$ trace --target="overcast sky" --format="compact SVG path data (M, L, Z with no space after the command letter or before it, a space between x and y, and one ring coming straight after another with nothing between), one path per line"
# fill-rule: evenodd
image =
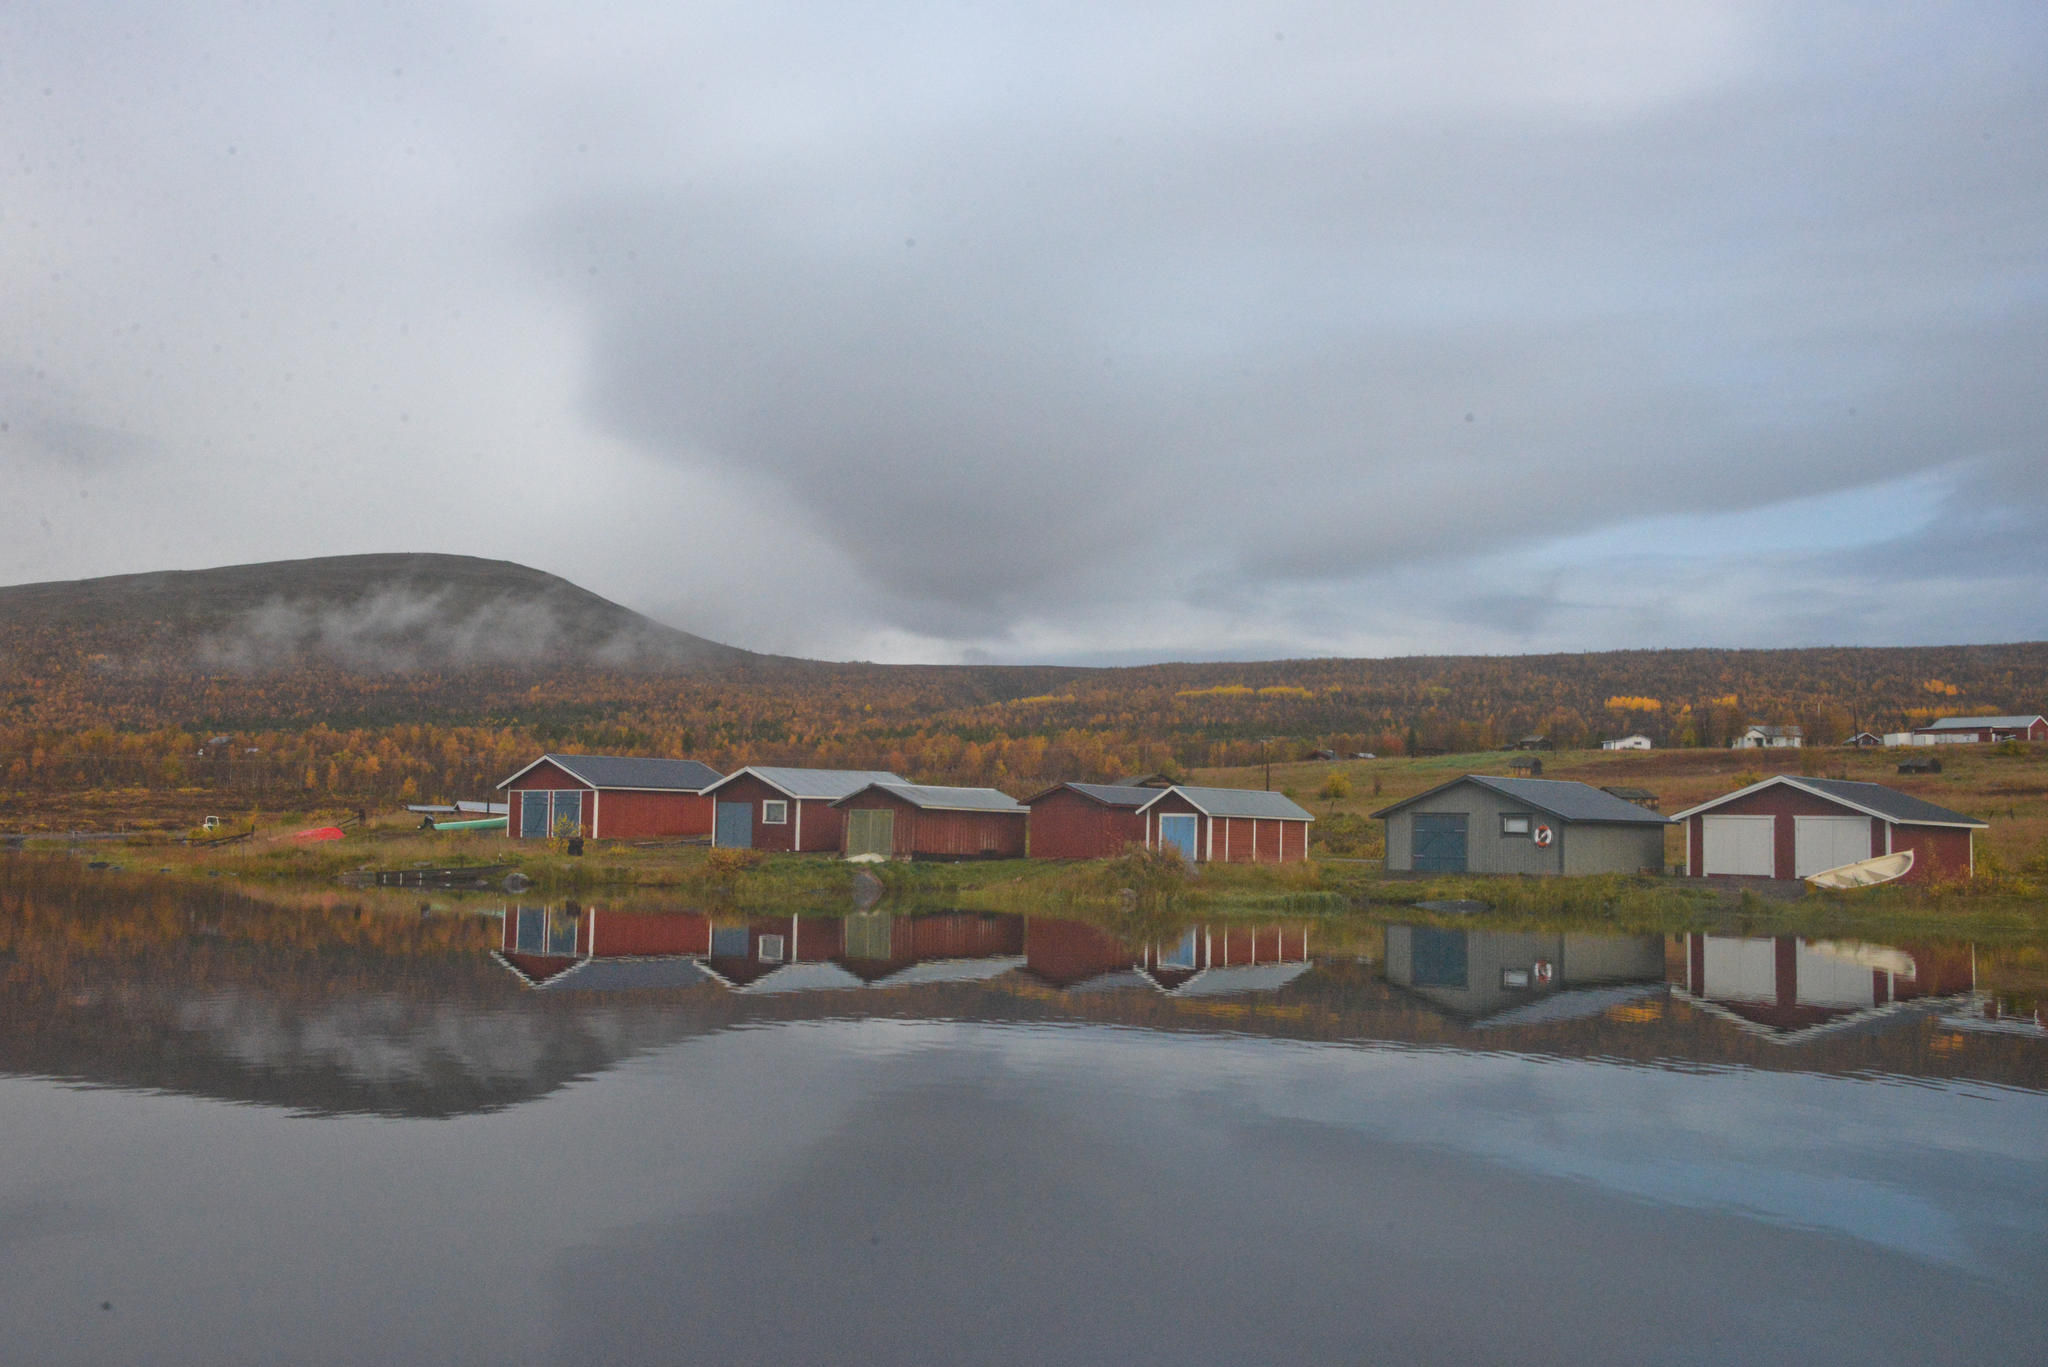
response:
M841 658L1057 660L2042 639L2048 618L2048 5L1605 3L868 3L175 5L10 1L0 24L0 583L363 551L434 550L519 559L702 634L756 648Z

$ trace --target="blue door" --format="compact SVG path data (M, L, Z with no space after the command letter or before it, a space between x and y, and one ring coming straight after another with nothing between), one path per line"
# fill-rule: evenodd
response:
M752 848L753 808L751 803L722 803L716 803L714 845L724 848Z
M1182 814L1162 814L1159 819L1159 842L1162 848L1170 845L1178 848L1184 859L1191 863L1198 857L1197 838L1199 822L1197 816Z
M526 791L518 794L520 809L520 837L525 838L546 838L549 834L549 793L545 791Z
M1413 850L1412 867L1415 872L1462 873L1467 872L1467 816L1462 813L1416 813L1413 818Z

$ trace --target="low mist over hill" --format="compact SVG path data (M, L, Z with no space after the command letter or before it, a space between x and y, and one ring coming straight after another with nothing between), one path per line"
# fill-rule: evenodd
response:
M0 588L0 648L26 652L53 635L116 666L180 667L227 673L268 673L324 664L366 674L491 667L545 667L579 662L609 667L702 667L764 658L662 625L555 576L510 562L438 554L387 554L316 558L192 571L172 571Z
M990 783L1022 791L1042 781L1246 763L1326 748L1341 754L1488 750L1537 731L1565 749L1640 730L1662 747L1721 747L1750 722L1799 723L1815 747L1960 712L2036 712L2048 705L2048 643L1895 648L1701 649L1564 654L1168 663L1122 668L829 663L752 654L663 626L551 575L517 565L447 555L349 557L0 589L0 792L34 809L40 794L71 788L222 786L299 797L477 793L544 749L689 756L726 770L748 762L883 768L933 781Z

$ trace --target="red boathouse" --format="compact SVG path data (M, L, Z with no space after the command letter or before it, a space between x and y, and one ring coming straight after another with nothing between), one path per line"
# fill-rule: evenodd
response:
M906 780L891 772L745 766L705 790L716 804L713 845L724 848L750 848L773 852L841 852L844 836L845 813L831 805L874 783L905 784Z
M1035 858L1098 858L1112 856L1131 843L1154 849L1174 846L1195 862L1244 863L1303 862L1308 856L1308 828L1314 816L1284 795L1265 791L1176 785L1164 788L1068 783L1027 798L1031 813L1031 856Z
M1916 858L1906 882L1969 878L1974 872L1973 834L1987 823L1879 784L1793 775L1777 775L1681 813L1672 819L1685 825L1687 876L1727 875L1795 879L1876 856L1912 850Z
M713 804L706 791L722 777L715 769L694 760L606 756L546 754L497 785L508 799L507 835L513 839L546 838L561 833L596 839L651 839L705 836L712 832Z
M1030 810L996 789L876 782L832 804L846 818L841 850L850 858L871 855L886 858L1024 858Z

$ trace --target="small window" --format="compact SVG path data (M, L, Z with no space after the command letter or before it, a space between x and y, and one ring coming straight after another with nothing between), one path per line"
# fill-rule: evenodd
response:
M764 825L775 825L788 824L788 802L780 800L767 800L762 802L762 821Z
M785 957L785 937L778 934L764 934L759 937L757 947L757 956L760 962L769 963L782 963Z
M1531 835L1532 819L1529 814L1517 813L1507 813L1500 817L1500 832L1503 837L1514 837L1527 838Z

